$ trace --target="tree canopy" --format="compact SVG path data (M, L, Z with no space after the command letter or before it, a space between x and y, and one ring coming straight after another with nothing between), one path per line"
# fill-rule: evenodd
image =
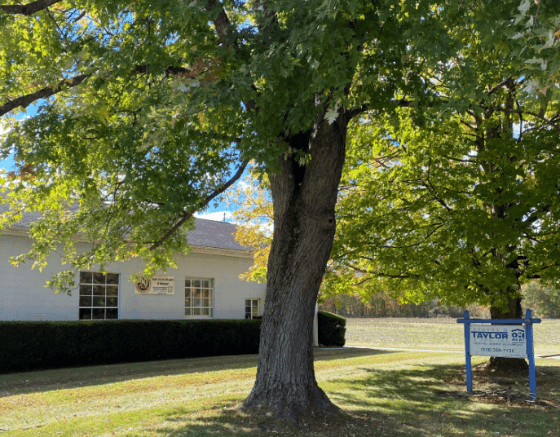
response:
M533 6L516 1L480 2L409 0L311 0L243 1L229 0L159 1L39 0L23 5L0 1L0 115L8 130L0 145L1 157L14 153L19 168L6 180L4 202L10 203L11 213L1 215L5 225L14 222L25 209L43 213L32 229L33 250L14 261L30 260L42 267L48 252L61 245L70 269L52 280L59 291L72 284L72 271L140 255L147 263L146 274L173 264L173 252L187 250L184 230L197 210L203 209L240 177L250 159L268 176L274 208L274 233L267 269L267 287L256 385L244 405L263 405L292 421L314 409L332 413L338 411L316 384L313 368L311 324L317 294L331 251L336 224L335 208L350 126L353 145L375 143L377 131L367 131L381 119L407 125L433 125L433 137L443 136L430 109L449 107L448 114L463 113L475 98L484 94L471 80L471 62L463 53L470 46L472 56L497 62L533 39L529 33L512 39L526 28L525 21ZM93 242L91 251L77 254L74 242L78 233ZM509 75L501 80L483 82L504 91ZM539 17L553 16L540 1ZM352 151L353 155L373 160L366 152ZM513 16L519 12L526 15L515 24ZM409 119L398 108L409 108ZM531 44L528 51L542 49Z
M479 33L464 37L469 42L445 68L432 71L424 80L432 82L448 105L435 105L422 112L422 125L418 124L417 115L409 108L399 108L393 116L362 118L351 138L346 170L341 183L344 189L338 203L339 225L334 252L335 268L327 283L332 291L356 287L364 297L386 289L405 300L418 302L438 297L446 304L465 306L472 303L486 304L505 316L522 317L507 309L512 299L520 297L520 285L536 278L555 280L560 277L559 249L560 245L560 175L557 170L560 163L560 104L558 86L545 66L536 70L525 68L523 52L527 46L517 50L505 39L489 46ZM537 50L546 51L554 45L548 40Z

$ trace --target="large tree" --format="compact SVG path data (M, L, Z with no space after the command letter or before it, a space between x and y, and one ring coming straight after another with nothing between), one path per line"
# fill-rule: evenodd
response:
M43 217L31 228L35 241L33 250L14 261L30 260L42 267L47 253L59 245L65 248L63 260L73 268L51 280L59 291L72 286L73 270L139 255L147 262L146 274L173 264L173 252L186 249L183 227L191 225L192 214L206 206L239 178L249 160L254 159L269 177L274 209L274 235L268 265L268 282L256 383L245 405L262 405L293 422L313 408L332 413L337 410L316 383L313 369L312 316L318 290L331 250L335 229L335 204L344 160L349 123L366 112L381 114L404 104L427 108L440 97L422 77L422 73L443 64L462 46L461 35L453 30L481 27L486 38L499 38L485 16L509 18L517 2L464 3L455 1L321 0L236 1L232 0L157 1L39 0L23 5L1 0L0 7L0 114L9 131L1 146L4 154L14 153L19 167L9 180L10 191L2 200L11 203L11 212L3 217L8 224L23 210L39 210ZM91 251L77 254L73 242L79 232L93 242ZM20 114L31 105L35 110Z
M550 80L550 72L523 70L516 61L518 54L507 45L489 50L474 31L458 57L425 77L437 87L448 106L435 106L422 112L422 126L413 108L401 108L384 120L379 118L363 120L352 137L342 184L345 190L338 204L339 226L333 254L336 269L326 282L331 291L342 291L358 287L365 297L386 289L405 300L417 302L437 298L445 304L464 306L474 303L490 306L491 318L522 318L521 285L535 278L551 281L560 278L560 118L560 104L556 90L558 83L550 83L538 93L527 87L527 83L539 83L544 75ZM488 366L504 370L526 366L525 361L491 358ZM377 131L377 140L372 143L370 131ZM448 85L455 81L461 85L457 89Z

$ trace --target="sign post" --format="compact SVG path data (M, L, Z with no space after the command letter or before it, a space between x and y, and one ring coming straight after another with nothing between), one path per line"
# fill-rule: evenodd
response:
M466 364L466 383L468 392L472 392L472 374L471 355L478 355L496 357L524 358L529 360L529 380L531 399L536 400L536 382L534 356L533 331L532 327L533 323L540 323L541 319L533 319L531 310L526 310L526 319L470 319L468 311L464 311L464 318L456 321L464 324ZM475 323L475 328L470 327Z

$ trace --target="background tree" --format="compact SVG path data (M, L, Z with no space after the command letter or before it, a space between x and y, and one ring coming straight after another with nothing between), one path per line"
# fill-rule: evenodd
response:
M549 286L544 285L537 281L532 281L522 285L521 289L523 297L523 301L524 307L532 309L537 316L541 317L560 318L560 290L557 284Z
M470 5L459 2L378 1L292 0L239 2L234 0L160 1L39 0L25 5L0 3L0 113L10 129L1 146L4 156L13 152L19 165L4 201L10 203L12 213L3 215L6 223L16 220L21 211L36 209L44 214L31 230L35 243L32 251L14 261L29 260L42 267L47 253L59 245L65 247L64 261L76 270L138 255L147 262L146 275L173 264L173 252L186 250L184 227L190 226L193 213L205 207L239 178L251 158L269 177L274 209L274 234L267 269L267 288L256 382L245 406L262 405L293 422L311 410L339 411L316 384L313 368L312 317L318 290L331 250L335 229L335 208L350 122L368 111L376 117L401 105L428 107L441 96L421 76L442 64L463 45L462 36L453 29L491 28L486 17L510 17L514 3ZM94 243L87 253L76 253L72 237L81 232ZM74 273L70 269L52 280L52 286L62 291L72 285ZM36 111L10 118L33 103Z
M270 186L267 176L260 174L255 167L251 166L248 173L224 198L229 205L237 208L233 213L233 218L238 225L234 237L241 245L252 248L253 254L253 264L248 271L240 275L240 279L249 281L262 282L266 281L267 266L273 235L273 208L270 196Z
M424 80L433 82L450 104L446 108L434 107L423 113L425 124L419 129L414 110L402 108L382 122L378 119L365 119L356 135L352 137L343 184L348 188L339 201L339 228L334 250L337 273L329 277L329 284L336 290L348 289L358 282L370 296L384 289L411 302L439 298L444 304L463 306L473 303L489 305L492 318L521 318L521 285L531 279L555 280L560 274L559 252L560 234L560 175L557 170L560 160L560 105L551 92L528 96L523 94L524 83L531 80L530 71L520 71L514 57L510 57L507 48L488 48L480 44L481 36L474 31L464 52L459 53L457 59L425 76ZM503 368L527 364L522 360L491 358L489 366ZM460 88L449 87L454 80L461 84ZM371 132L377 132L377 140L371 143Z

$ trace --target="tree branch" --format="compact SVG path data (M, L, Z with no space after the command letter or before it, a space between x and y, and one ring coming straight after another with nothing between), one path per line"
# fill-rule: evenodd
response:
M16 15L24 15L28 16L45 9L54 4L61 2L63 0L37 0L37 1L24 5L1 5L0 10L6 13Z
M61 80L55 87L45 87L35 92L17 98L1 105L0 106L0 116L2 116L14 109L20 107L25 108L37 100L50 97L65 89L75 87L91 76L91 73L86 75L81 75L68 79ZM172 67L167 68L165 71L166 74L179 75L194 78L197 77L191 73L193 71L182 67ZM149 66L143 65L137 65L132 71L132 73L144 73Z
M157 248L173 235L180 227L198 211L205 207L215 198L223 193L241 177L250 160L244 160L237 172L225 183L217 190L213 192L195 206L182 214L180 219L169 229L161 239L153 244L150 248L150 250L154 250Z
M37 100L50 97L67 88L71 88L78 85L92 75L90 74L86 75L81 75L68 79L61 80L55 87L46 87L35 92L17 98L1 105L0 106L0 116L2 116L14 109L20 107L25 108Z
M513 81L513 79L511 77L506 79L499 84L492 88L488 90L487 95L490 96L496 92L501 88L505 86L509 86Z
M205 7L206 11L210 11L217 7L219 8L219 12L217 16L213 20L220 42L221 43L230 48L231 44L230 40L232 33L232 26L230 21L221 3L216 0L208 0L208 1Z
M543 121L550 126L557 130L560 130L560 125L554 122L556 117L550 118L552 119L547 119L544 115L529 111L517 110L505 108L497 107L488 107L481 104L481 108L489 110L493 112L502 112L508 114L530 115Z

